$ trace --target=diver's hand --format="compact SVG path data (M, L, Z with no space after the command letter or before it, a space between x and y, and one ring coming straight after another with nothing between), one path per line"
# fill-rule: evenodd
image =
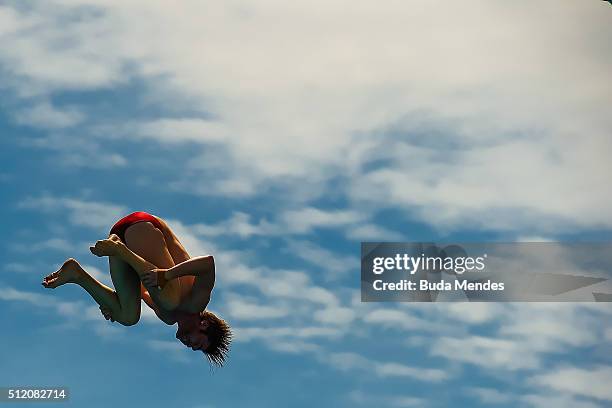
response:
M166 276L165 278L165 273L167 269L152 269L154 270L147 271L142 274L141 279L142 282L145 287L157 287L162 288L166 285L167 281Z
M115 321L113 317L112 318L112 313L110 309L104 306L100 306L100 309L102 313L106 320L111 320L109 321L113 322Z
M115 234L111 234L108 239L98 240L94 246L90 247L90 251L95 255L100 257L105 256L114 256L119 253L120 249L123 244L119 237Z

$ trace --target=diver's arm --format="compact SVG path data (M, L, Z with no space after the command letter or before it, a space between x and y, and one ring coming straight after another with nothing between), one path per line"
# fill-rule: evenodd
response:
M181 276L190 276L203 277L213 275L214 277L215 269L214 259L212 255L206 255L192 258L173 267L166 270L165 277L167 280L171 280Z
M212 288L215 280L215 263L212 255L206 255L193 258L167 269L154 269L143 273L142 282L148 287L155 286L163 287L167 282L182 276L195 276L198 281L206 284Z

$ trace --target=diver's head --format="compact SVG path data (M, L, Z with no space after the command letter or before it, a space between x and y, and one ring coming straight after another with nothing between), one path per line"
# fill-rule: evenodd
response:
M203 311L198 314L193 314L179 320L176 336L182 343L194 350L202 350L212 365L222 366L226 359L230 344L232 335L231 329L227 323L212 313L207 311Z

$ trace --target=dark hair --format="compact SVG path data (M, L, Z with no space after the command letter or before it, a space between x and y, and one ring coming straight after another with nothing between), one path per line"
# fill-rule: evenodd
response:
M205 321L209 324L205 331L209 341L209 346L203 351L211 364L219 367L223 366L226 360L227 354L229 352L232 334L229 324L212 313L207 311L200 312L200 316L201 322Z

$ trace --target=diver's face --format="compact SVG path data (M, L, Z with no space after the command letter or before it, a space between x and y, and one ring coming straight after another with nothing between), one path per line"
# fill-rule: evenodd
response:
M207 325L205 323L192 326L188 328L179 328L176 334L176 338L180 341L185 345L193 350L203 350L207 349L210 343L206 332Z

